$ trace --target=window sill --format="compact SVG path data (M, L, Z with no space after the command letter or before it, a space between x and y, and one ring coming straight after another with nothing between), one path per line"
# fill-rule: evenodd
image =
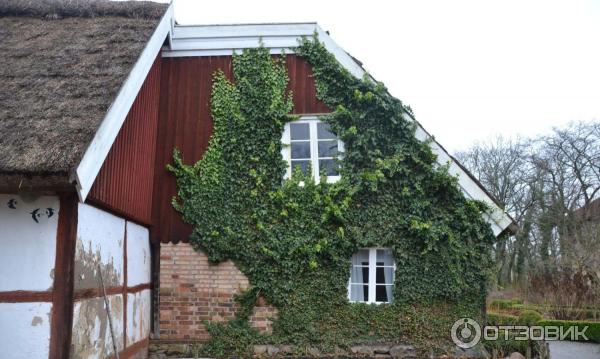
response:
M354 304L365 304L372 305L370 304L379 305L385 305L392 304L392 302L377 302L359 301L350 301L349 299L349 303Z

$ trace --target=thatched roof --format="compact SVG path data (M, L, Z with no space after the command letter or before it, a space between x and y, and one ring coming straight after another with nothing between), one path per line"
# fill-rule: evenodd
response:
M0 175L47 176L51 178L66 178L78 163L119 90L166 9L165 5L143 2L121 2L57 0L30 1L0 0L0 116Z

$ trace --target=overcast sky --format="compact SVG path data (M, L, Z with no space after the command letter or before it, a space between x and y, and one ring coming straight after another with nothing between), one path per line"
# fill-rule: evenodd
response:
M341 47L363 62L366 69L377 79L385 83L392 94L413 108L416 117L437 140L451 152L467 148L472 144L499 134L507 136L531 136L574 121L600 120L600 0L530 1L465 1L461 0L361 1L314 0L286 1L279 0L223 1L175 0L175 13L177 21L184 24L204 24L317 21Z

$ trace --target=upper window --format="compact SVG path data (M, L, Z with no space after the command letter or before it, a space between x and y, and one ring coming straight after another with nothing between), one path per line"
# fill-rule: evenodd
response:
M380 248L371 248L367 249L362 249L353 255L349 286L349 300L353 302L378 303L391 303L393 298L392 294L394 283L395 263L390 249Z
M339 165L336 160L343 149L343 143L331 132L328 124L323 122L319 121L317 117L303 117L302 119L286 124L282 141L285 145L282 151L282 155L288 163L288 167L286 177L289 178L294 170L298 168L305 174L310 173L316 181L319 181L321 174L327 175L327 182L334 182L339 179Z

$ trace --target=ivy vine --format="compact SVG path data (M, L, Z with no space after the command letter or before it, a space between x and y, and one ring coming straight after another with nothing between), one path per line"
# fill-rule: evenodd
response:
M492 262L490 255L494 237L481 215L486 208L482 203L466 199L446 167L438 165L429 145L415 138L415 124L405 116L410 109L389 94L384 85L369 78L357 79L341 66L316 38L302 40L294 51L312 65L317 87L317 96L333 111L321 118L346 145L341 165L341 180L335 183L318 182L296 170L290 179L284 179L286 164L281 157L283 125L297 118L291 115L293 94L287 91L288 78L283 57L272 57L266 48L249 49L233 56L233 82L220 71L214 75L211 106L214 132L204 157L196 164L186 165L177 150L170 170L177 176L178 193L172 204L194 228L190 242L215 262L231 259L249 279L251 289L237 297L241 307L235 319L226 324L207 323L213 339L205 347L206 353L222 357L229 355L248 356L254 343L282 343L317 347L328 350L357 343L380 341L409 342L418 346L443 346L449 342L449 327L460 315L481 316L486 292L486 281ZM376 305L349 303L346 295L351 256L359 249L372 246L391 247L397 264L392 304ZM248 319L259 295L279 310L271 335L260 334L250 327Z

